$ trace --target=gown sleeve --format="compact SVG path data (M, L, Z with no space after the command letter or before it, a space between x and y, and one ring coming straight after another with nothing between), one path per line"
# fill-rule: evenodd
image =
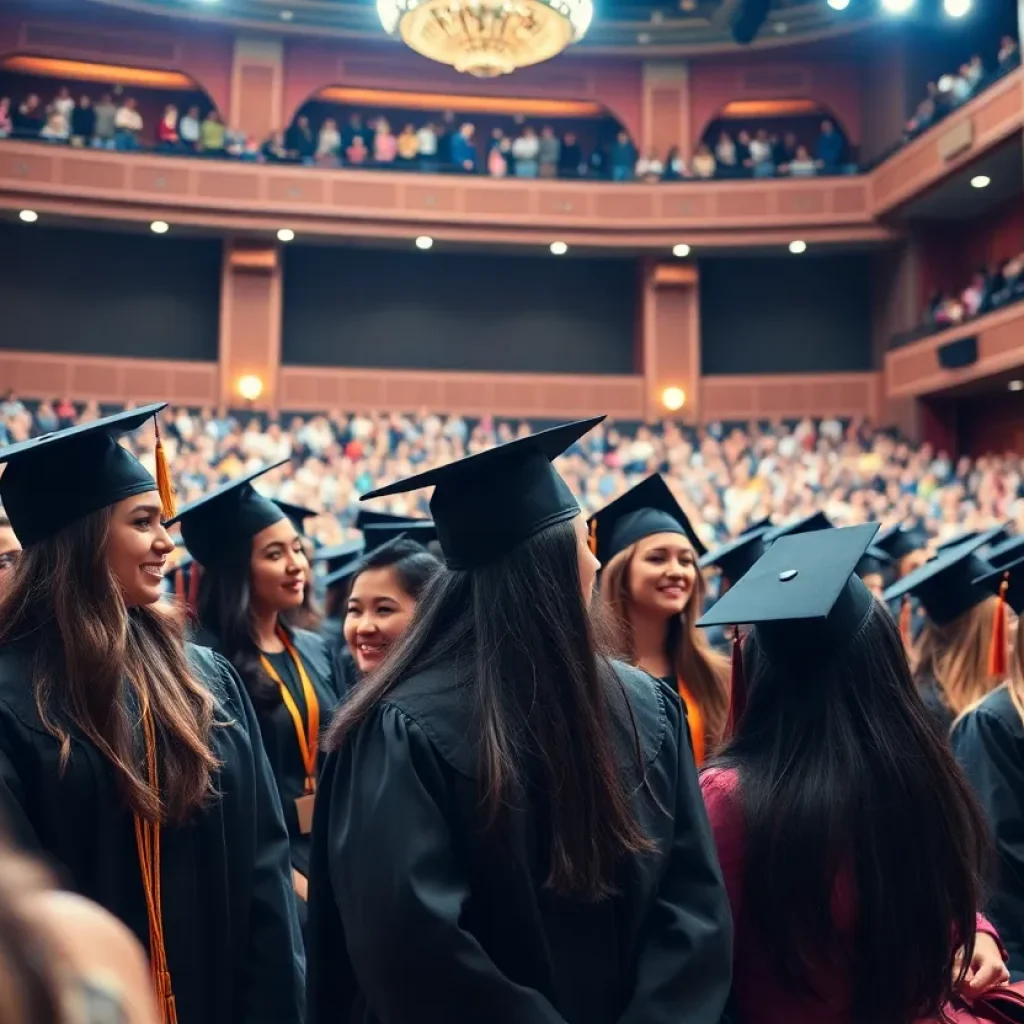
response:
M331 797L326 820L330 886L342 922L355 981L374 1018L392 1024L421 1024L422 1020L486 1022L490 1024L566 1024L544 995L509 981L461 923L470 892L453 847L453 839L445 813L447 802L446 768L417 724L397 709L387 705L346 740L329 784Z
M719 1024L730 993L732 968L732 920L692 755L686 718L680 713L675 738L678 760L673 842L655 902L650 910L646 938L639 954L636 988L619 1024Z
M955 755L970 782L987 818L998 857L999 874L986 908L1008 953L1011 968L1016 979L1024 969L1024 767L1017 752L1019 743L999 716L980 708L966 715L957 723L951 738ZM980 930L991 931L979 921Z
M41 845L25 809L23 787L10 756L0 740L0 825L15 844L27 852L39 852Z
M233 699L232 703L243 710L252 748L254 789L252 804L256 818L253 883L250 911L248 982L245 988L244 1024L300 1024L304 1019L305 962L291 875L289 841L275 781L260 738L260 731L254 710L234 670L218 655L222 684Z

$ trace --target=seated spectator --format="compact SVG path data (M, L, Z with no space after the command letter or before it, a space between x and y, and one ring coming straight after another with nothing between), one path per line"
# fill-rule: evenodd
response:
M420 127L416 135L420 169L427 172L436 171L438 164L438 140L436 131L433 125L429 122Z
M95 107L95 123L92 141L93 146L97 148L111 149L115 148L116 136L116 119L117 109L110 94L103 94Z
M52 104L61 115L70 126L71 117L75 106L75 102L67 86L61 86Z
M407 169L415 166L419 155L418 141L415 129L412 124L406 124L396 139L397 165Z
M945 76L938 83L940 91L949 94L952 106L958 106L970 98L972 90L968 76L970 71L969 64L962 64L957 73Z
M737 134L736 143L736 162L738 173L743 174L748 174L752 172L753 164L750 151L751 135L747 130L743 129Z
M637 156L637 151L627 131L620 131L612 148L610 160L611 166L611 176L613 181L628 181L633 179Z
M13 136L19 138L37 138L44 125L44 112L41 106L39 98L36 94L29 94L18 106L13 117Z
M240 157L244 162L259 162L262 157L262 148L259 142L255 136L250 135L245 137Z
M285 137L285 143L290 159L307 163L312 163L317 147L307 116L299 115L287 131Z
M139 137L143 129L143 119L137 108L136 101L131 97L125 97L115 116L115 147L123 151L136 150L139 146Z
M6 138L12 133L13 127L13 123L11 113L11 100L7 97L0 97L0 139Z
M811 159L809 152L806 146L800 145L797 149L795 158L791 161L784 172L793 177L807 177L816 175L817 171L817 165L815 161Z
M668 181L679 180L689 176L684 159L678 146L672 146L668 152L664 163L663 176L663 180Z
M710 179L716 176L717 168L715 157L706 143L701 143L691 162L691 168L694 177L702 179Z
M509 160L511 152L511 143L500 127L495 127L492 131L491 138L488 145L487 160L487 172L490 177L497 178L503 178L507 176L509 169Z
M180 119L178 125L179 139L182 147L189 152L197 152L199 148L201 139L201 125L200 112L198 106L191 106Z
M1017 39L1008 34L1002 37L998 51L997 60L1000 71L1004 72L1017 67L1020 63L1019 45Z
M70 141L73 146L81 147L91 144L95 133L96 121L96 111L88 94L83 94L72 113L71 120L71 134Z
M355 135L351 143L346 150L344 155L346 163L353 166L358 166L365 165L369 159L370 154L362 135Z
M982 59L979 55L974 55L968 64L965 76L969 84L972 95L983 85L985 77L985 71Z
M979 270L972 278L970 282L961 295L961 304L963 308L965 318L977 316L986 291L987 277L985 270Z
M538 150L539 175L543 178L553 178L557 176L559 162L561 155L561 143L551 126L544 126L541 132Z
M55 104L51 104L46 110L46 121L38 136L50 142L67 142L70 135L70 126L66 117Z
M602 179L608 178L610 173L610 164L606 144L599 141L595 146L589 157L587 162L588 172L591 177Z
M157 138L158 148L163 149L175 150L179 148L180 138L178 132L178 111L176 105L170 104L165 107L164 112L157 129Z
M532 126L528 125L523 128L521 135L512 143L512 152L515 164L515 176L522 178L536 178L538 174L538 157L540 144L536 133Z
M639 157L635 166L635 176L637 180L649 183L657 182L661 180L664 170L664 165L653 151L649 151L647 155Z
M332 118L326 118L322 124L318 134L315 155L316 162L320 165L337 165L341 147L341 135L338 129L337 122Z
M760 128L750 143L750 160L753 177L770 177L774 175L775 169L773 158L773 149L766 130Z
M715 156L717 168L717 176L722 177L731 177L736 175L737 169L737 160L736 147L733 139L727 132L722 131L716 144L715 151Z
M773 161L777 168L787 165L795 158L798 144L795 134L792 132L786 132L781 140L776 135L773 147Z
M470 174L476 170L477 153L473 140L475 132L475 128L473 124L467 122L451 137L450 146L451 162L456 169Z
M573 132L567 132L562 139L558 171L560 178L579 178L583 172L583 155L582 148Z
M826 174L838 173L843 162L844 142L842 135L837 131L832 121L827 119L822 122L817 148L817 168ZM791 166L794 161L790 161Z
M234 158L243 158L249 145L249 140L246 133L236 128L227 127L225 131L225 140L224 151L227 156Z
M215 109L211 109L207 114L200 127L200 146L203 153L214 156L223 155L226 143L226 129Z
M284 133L278 130L274 132L265 140L260 149L260 154L264 162L271 163L280 163L288 161L288 152L285 144Z
M353 112L349 117L341 133L341 148L346 151L350 147L357 136L361 137L369 150L373 132L363 124L362 116L357 112Z
M384 118L380 118L377 123L374 139L374 159L376 163L386 165L392 164L395 160L397 155L397 140L391 129L389 122Z

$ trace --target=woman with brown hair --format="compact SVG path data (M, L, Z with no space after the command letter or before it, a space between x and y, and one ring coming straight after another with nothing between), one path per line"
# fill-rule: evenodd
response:
M685 705L692 747L697 765L723 741L729 709L729 663L724 656L713 650L695 623L703 611L706 584L697 562L707 551L660 475L652 475L594 515L590 521L590 532L596 555L603 566L599 594L617 653L634 666L639 667L676 690Z
M228 663L208 650L184 643L182 615L161 600L164 566L174 545L161 521L173 512L173 500L158 440L156 480L117 440L164 408L155 404L0 450L0 499L24 548L0 602L0 809L20 842L58 864L71 887L118 916L148 948L162 1024L295 1023L302 1020L302 949L289 875L287 833L252 709Z

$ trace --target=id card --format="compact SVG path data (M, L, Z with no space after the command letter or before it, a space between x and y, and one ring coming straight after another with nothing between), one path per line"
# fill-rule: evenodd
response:
M296 809L300 834L307 835L311 832L312 827L315 798L315 794L305 794L295 800Z

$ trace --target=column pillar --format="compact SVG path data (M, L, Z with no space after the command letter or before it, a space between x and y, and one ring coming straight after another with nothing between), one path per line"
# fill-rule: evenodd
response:
M283 104L284 82L284 44L283 40L257 39L241 36L235 38L231 75L229 125L257 138L260 142L273 131L285 129Z
M651 150L663 160L672 146L679 146L684 159L689 161L692 149L689 74L688 61L644 61L642 76L642 134L638 144L643 155Z
M219 356L219 390L222 407L239 407L245 403L239 392L239 381L246 376L257 376L263 384L262 394L250 404L256 409L273 411L277 408L281 353L282 315L282 271L279 247L268 245L255 245L230 238L225 243L221 285Z
M644 269L642 319L641 367L645 383L645 409L648 420L656 420L671 415L687 422L697 422L699 417L700 363L699 279L697 265L683 264L660 264L651 262ZM664 395L668 388L679 388L685 393L685 404L677 412L666 409Z

